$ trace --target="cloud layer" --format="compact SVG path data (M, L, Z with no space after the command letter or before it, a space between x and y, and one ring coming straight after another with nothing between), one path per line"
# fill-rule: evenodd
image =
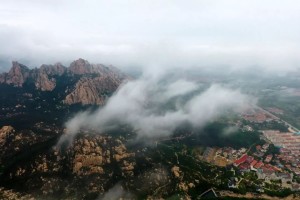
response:
M35 0L20 1L14 0L8 1L0 0L0 63L9 60L17 60L33 66L38 66L44 63L67 62L82 57L96 63L112 64L122 67L139 67L146 68L153 65L158 65L170 68L179 66L187 68L216 66L237 69L258 66L265 70L289 70L299 67L300 59L298 55L300 43L300 27L298 23L300 19L300 2L296 0L267 0L263 1L257 0L248 1L232 0L193 0L189 1L171 0L162 1L156 0L150 2L137 0L126 1L116 0L111 1L95 0L84 1L74 0L46 0L42 2ZM2 72L6 66L0 66Z
M122 185L120 184L121 183L117 184L111 188L103 195L99 196L96 200L110 200L127 199L136 199L136 197L132 194L129 192L123 189Z
M102 132L117 124L127 124L133 127L140 138L150 138L170 135L178 126L185 123L189 123L196 127L200 127L213 120L227 113L227 111L240 112L247 108L254 100L236 90L232 90L218 85L213 85L203 91L199 89L199 85L193 82L182 79L170 79L168 74L145 76L144 75L139 79L130 81L125 84L110 98L105 106L92 113L88 112L80 113L66 123L68 134L64 136L75 136L81 129L88 128L95 129Z

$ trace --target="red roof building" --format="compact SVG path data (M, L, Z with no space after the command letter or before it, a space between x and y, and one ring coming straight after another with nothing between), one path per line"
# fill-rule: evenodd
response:
M254 166L255 166L258 161L254 160L253 160L250 165L253 167Z
M251 156L248 156L247 160L245 160L249 163L250 163L255 159Z
M254 168L259 169L257 168L261 168L264 164L260 161L258 162L254 165Z
M234 162L234 166L238 166L246 161L248 157L245 153L244 155Z
M241 170L249 170L250 168L249 163L246 162L241 164L240 163L239 168Z

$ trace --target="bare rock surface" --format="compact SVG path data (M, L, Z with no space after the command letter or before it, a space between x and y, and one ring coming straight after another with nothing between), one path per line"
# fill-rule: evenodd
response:
M63 91L63 94L60 94L59 97L63 96L62 102L68 105L74 104L91 105L102 105L105 101L120 85L123 81L130 78L113 66L107 66L100 64L91 64L86 60L80 58L72 62L68 68L59 63L52 65L46 65L44 64L39 68L30 69L26 66L17 62L12 62L12 67L9 72L0 74L0 84L5 84L20 88L28 87L30 91L33 86L38 91L51 91L56 90L56 92Z

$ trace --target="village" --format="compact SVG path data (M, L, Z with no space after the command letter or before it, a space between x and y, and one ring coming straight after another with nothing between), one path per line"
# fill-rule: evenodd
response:
M243 147L241 148L235 149L231 147L206 147L199 159L209 164L224 168L231 171L231 176L227 178L227 188L235 191L245 188L249 191L250 187L252 192L264 193L278 191L286 191L293 192L300 191L300 161L299 157L300 153L300 133L290 127L288 127L288 131L284 132L275 129L265 130L256 130L260 132L260 142L255 143L248 148ZM274 121L282 123L279 118L262 109L257 109L259 110L248 112L241 117L246 121L257 125ZM239 125L241 130L245 132L246 135L255 130L250 124L242 125L240 121L237 124ZM272 109L268 109L271 111L281 112L280 110Z

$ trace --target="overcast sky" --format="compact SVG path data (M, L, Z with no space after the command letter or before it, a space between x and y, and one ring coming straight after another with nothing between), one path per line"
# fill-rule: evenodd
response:
M168 67L207 67L218 66L235 68L259 66L263 69L293 69L300 66L300 0L294 0L154 0L149 1L137 0L79 0L0 0L0 71L6 70L10 65L11 60L16 60L32 66L38 66L44 63L53 63L59 61L66 63L80 57L96 63L112 64L120 68L133 67L140 67L145 68L153 66Z

